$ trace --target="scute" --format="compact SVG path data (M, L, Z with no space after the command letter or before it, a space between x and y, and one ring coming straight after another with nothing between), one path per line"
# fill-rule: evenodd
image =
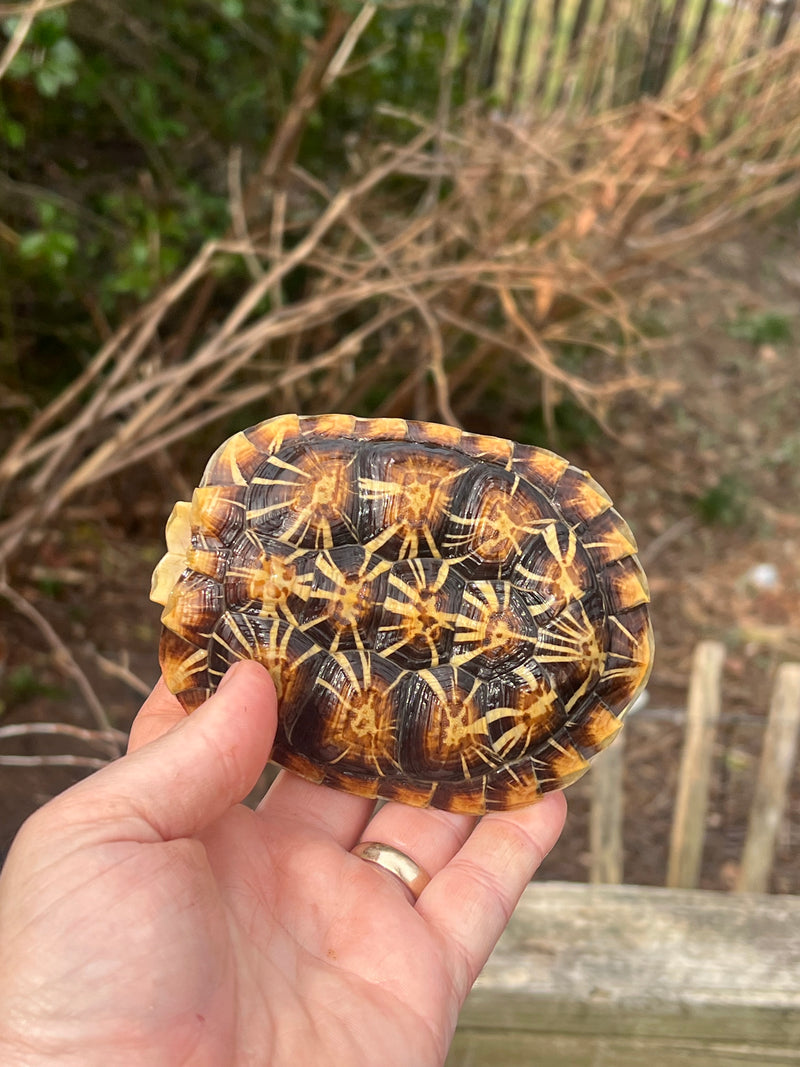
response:
M333 652L350 649L360 649L374 645L379 624L374 605L384 602L386 598L391 564L369 553L361 545L342 545L310 556L312 567L304 594L304 603L298 614L299 625L319 644Z
M469 582L464 591L460 613L456 617L455 641L451 660L455 665L464 667L481 679L510 674L514 669L530 660L537 636L536 612L527 603L525 593L517 588L509 581L484 581Z
M406 717L402 735L402 763L411 777L439 783L481 778L487 769L498 764L489 736L487 713L489 709L486 690L469 672L449 665L419 671L413 696L415 713Z
M273 760L308 779L361 795L476 814L522 806L582 775L591 756L616 736L625 713L648 678L653 652L647 585L632 533L603 490L587 474L548 450L433 424L335 415L279 416L236 434L214 452L190 504L178 502L168 528L168 553L155 572L151 597L164 606L160 659L166 682L189 712L210 696L231 664L244 657L261 661L277 683L280 711Z
M507 576L515 567L518 558L554 516L551 508L540 494L524 480L501 467L478 461L460 481L448 519L442 550L446 557L454 559L467 558L481 575Z
M334 545L351 543L356 540L357 486L354 466L357 458L356 442L324 439L312 446L302 440L287 445L256 468L248 488L246 503L246 521L253 529L266 533L298 548L329 548Z
M392 776L400 769L397 759L396 701L402 698L397 691L408 678L407 672L372 652L349 650L322 657L316 684L298 697L292 710L291 729L286 731L287 740L296 750L310 759L336 767L339 771L357 775L361 772L381 777Z
M450 659L464 584L444 560L418 557L397 561L389 566L385 598L374 605L377 627L374 650L404 669L413 670L436 667Z
M470 469L466 458L450 448L422 450L415 442L381 441L373 446L362 448L358 471L359 520L357 537L368 549L386 559L396 560L419 556L440 556L444 527L454 509L453 499L462 476Z

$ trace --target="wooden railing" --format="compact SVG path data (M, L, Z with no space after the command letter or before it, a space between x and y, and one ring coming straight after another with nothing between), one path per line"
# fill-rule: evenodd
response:
M664 888L622 885L624 731L591 769L590 884L543 882L531 885L465 1006L447 1067L669 1067L800 1066L800 896L766 896L800 736L800 664L784 664L777 672L769 704L755 790L733 894L697 889L702 860L715 734L720 716L724 647L711 641L698 644L693 659Z

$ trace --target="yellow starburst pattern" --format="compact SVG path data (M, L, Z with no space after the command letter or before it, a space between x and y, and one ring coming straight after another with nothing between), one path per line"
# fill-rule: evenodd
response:
M533 750L552 730L559 718L558 696L544 674L537 675L526 665L514 672L518 686L509 693L510 699L508 705L490 709L486 714L493 746L501 761L506 762Z
M482 691L481 683L466 673L456 673L452 667L438 670L421 670L418 677L428 686L429 693L423 699L426 714L420 720L421 733L419 737L417 758L429 772L434 769L438 778L446 770L458 772L465 780L484 775L498 767L500 760L491 742L486 714L479 698Z
M392 567L390 562L368 554L362 550L338 552L334 549L319 553L314 560L313 572L308 575L308 607L300 629L307 631L327 623L330 652L337 652L344 641L359 650L365 649L365 635L369 632L377 598L375 582Z
M542 512L543 504L535 495L533 490L516 475L507 478L491 477L480 479L472 489L470 500L464 514L451 513L448 517L449 527L445 543L446 555L470 556L487 563L501 565L510 559L521 554L525 545L553 520Z
M229 565L226 576L226 596L228 605L246 606L265 618L282 618L300 626L291 604L301 603L308 600L311 578L303 553L276 542L261 539L252 529L248 529L238 546L234 561Z
M456 616L453 610L456 591L448 580L451 571L447 562L415 558L395 564L389 574L387 595L380 611L380 624L377 632L376 649L381 655L391 659L403 652L402 661L423 659L418 665L437 666L449 653Z
M479 659L481 668L490 670L512 657L521 649L536 644L536 633L531 623L530 613L509 582L480 581L471 583L465 591L462 601L462 609L457 616L454 651L450 661L456 666L463 666Z
M608 624L609 634L605 671L597 686L597 694L623 713L648 679L653 660L653 636L645 606L639 606L621 616L610 616Z
M596 620L590 616L585 601L578 601L559 614L544 628L540 630L534 650L535 659L540 664L547 665L554 677L564 676L565 672L573 679L572 692L566 703L568 707L579 699L588 679L596 680L604 671L607 653L601 643ZM577 687L575 682L580 679L584 680Z
M362 475L359 481L359 494L369 507L371 536L367 538L365 547L370 551L380 551L392 541L396 546L392 552L393 558L402 559L417 556L421 551L434 557L442 556L437 535L447 513L457 484L466 468L464 461L444 450L440 453L423 456L417 451L401 454L389 464L374 463L371 474Z
M331 548L334 543L334 529L344 527L355 540L356 534L350 515L353 505L354 479L352 468L357 454L353 448L337 450L332 447L320 452L301 450L292 462L280 456L270 457L269 466L282 472L284 476L259 475L252 479L253 493L246 515L248 523L274 523L282 539L293 545L312 545L317 548Z
M331 657L338 670L324 672L318 681L319 687L330 695L324 719L320 721L320 743L322 750L330 753L328 761L332 767L344 763L367 767L373 773L383 777L390 769L399 769L396 757L396 737L397 721L392 693L404 675L399 671L389 677L385 671L374 670L371 655L360 650L356 653L337 653Z
M515 570L519 580L526 586L548 593L554 606L560 610L573 601L580 599L591 587L591 579L585 556L574 531L562 524L550 522L541 529L540 536L525 563L520 562Z

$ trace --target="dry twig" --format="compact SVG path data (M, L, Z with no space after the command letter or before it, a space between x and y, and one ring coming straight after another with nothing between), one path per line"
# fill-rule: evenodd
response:
M96 757L80 756L59 754L53 755L36 755L32 756L12 755L0 755L0 766L29 768L38 767L78 767L93 770L101 769L108 764L109 760Z
M126 665L112 661L95 650L94 655L95 660L102 671L109 676L117 678L122 681L141 696L146 698L150 695L152 687L136 675Z
M94 717L100 731L111 738L115 733L102 704L85 675L67 646L44 616L23 596L4 581L0 579L0 596L7 600L15 610L30 620L38 629L52 649L55 664L75 681ZM117 755L122 750L117 746Z
M12 738L39 736L55 736L97 745L108 749L110 758L117 758L127 743L127 736L124 732L116 730L106 731L89 730L61 722L28 722L0 726L0 741Z

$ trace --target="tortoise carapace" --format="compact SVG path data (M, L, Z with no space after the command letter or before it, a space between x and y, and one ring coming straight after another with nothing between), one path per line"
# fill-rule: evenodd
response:
M653 645L645 580L632 534L603 490L586 474L548 450L429 423L332 415L302 417L286 414L234 435L213 454L191 501L176 504L167 526L167 553L154 572L152 599L164 605L160 660L166 682L188 712L212 694L225 671L240 658L258 659L269 671L279 692L279 729L271 759L297 774L353 793L471 813L519 807L575 780L621 727L622 718L649 675Z

